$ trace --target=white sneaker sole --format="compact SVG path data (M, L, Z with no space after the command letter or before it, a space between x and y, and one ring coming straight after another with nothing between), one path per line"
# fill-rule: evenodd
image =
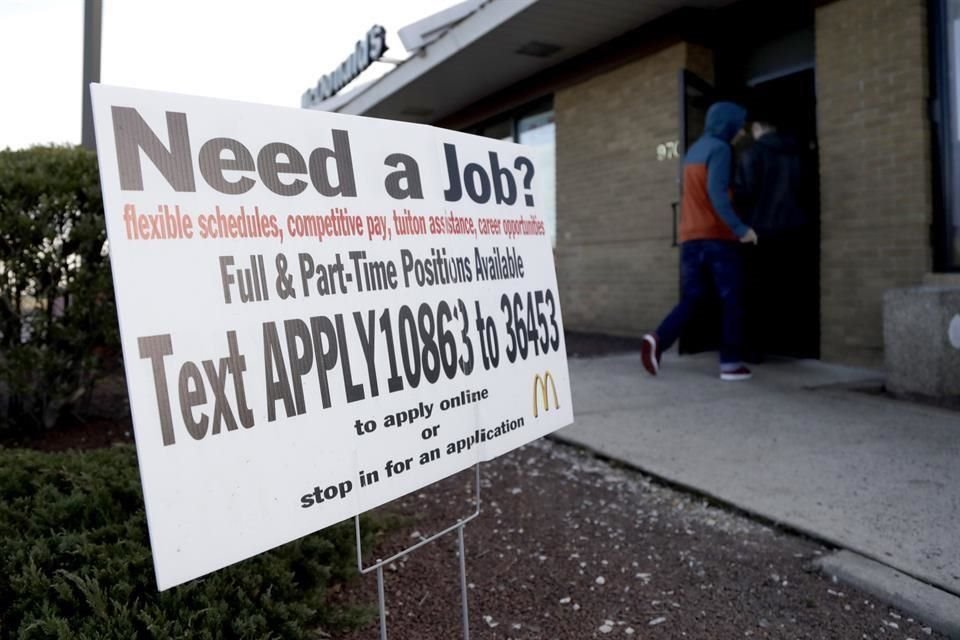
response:
M721 380L726 381L741 381L748 380L752 378L752 373L745 374L725 373L721 373L720 376Z
M654 371L654 375L659 373L660 364L657 357L657 342L651 335L645 335L643 339L645 344L649 345L651 356L651 361Z

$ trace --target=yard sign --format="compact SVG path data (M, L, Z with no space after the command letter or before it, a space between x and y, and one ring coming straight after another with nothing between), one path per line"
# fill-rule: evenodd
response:
M421 125L96 85L93 94L101 180L131 409L158 586L166 589L361 513L480 462L497 456L573 422L561 313L551 247L539 208L545 203L534 149Z

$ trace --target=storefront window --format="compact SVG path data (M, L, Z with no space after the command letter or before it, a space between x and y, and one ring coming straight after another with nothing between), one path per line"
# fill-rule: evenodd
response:
M960 199L957 192L960 184L960 0L948 0L947 23L949 28L948 49L949 72L951 91L951 122L952 132L950 138L952 165L952 179L950 183L952 211L948 211L948 259L951 267L960 267Z
M550 238L552 247L556 245L556 183L555 122L553 109L519 119L517 129L519 143L537 147L541 152L537 165L544 194L546 201L540 204L538 208Z
M482 129L481 134L485 137L506 141L513 141L514 137L513 120L502 120L486 126Z
M939 101L942 107L939 137L940 148L939 159L941 181L941 192L940 219L936 227L938 262L937 267L941 270L960 270L960 0L940 0L935 2L934 25L935 36L939 41L934 68L935 80L938 86Z
M543 186L545 201L537 204L537 214L543 220L552 245L556 246L556 188L555 119L552 107L543 107L523 110L516 114L489 123L473 131L483 136L501 140L517 142L537 148L540 153L537 160L538 176Z

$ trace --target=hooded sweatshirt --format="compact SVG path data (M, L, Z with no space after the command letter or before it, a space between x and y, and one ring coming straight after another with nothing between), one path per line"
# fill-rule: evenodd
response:
M801 152L796 143L789 137L774 131L762 136L748 149L742 155L734 189L737 207L745 220L762 236L767 238L791 234L808 223L807 211L811 209L810 195L813 191L808 183L808 177Z
M746 110L735 103L719 102L710 107L707 113L704 135L691 146L684 160L683 190L679 236L681 243L694 240L719 240L736 241L748 232L748 228L738 217L733 207L731 198L732 150L731 143L736 134L745 124Z

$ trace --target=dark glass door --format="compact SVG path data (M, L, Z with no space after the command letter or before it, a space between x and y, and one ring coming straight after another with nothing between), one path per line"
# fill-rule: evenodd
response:
M681 123L680 139L682 155L684 155L691 145L703 134L707 110L716 100L716 91L712 85L691 71L684 69L680 71L680 99Z
M680 159L678 165L678 178L679 196L682 201L683 181L683 161L689 148L701 137L704 131L707 110L718 99L716 91L712 85L691 71L684 69L679 73L680 99ZM684 329L679 340L679 349L681 354L689 354L718 349L720 334L720 306L718 298L711 298L698 309L695 316Z
M820 329L820 212L815 71L811 69L755 84L749 91L749 102L752 108L766 115L776 127L778 137L790 143L791 152L799 163L798 184L780 185L780 189L793 190L807 221L803 226L772 238L761 233L760 242L756 247L744 247L744 308L746 349L748 354L759 358L774 355L802 358L817 358L819 354ZM749 221L750 212L739 212Z
M935 145L934 160L938 187L935 191L935 215L933 228L934 266L936 271L960 271L960 180L960 0L933 0L930 4L930 30L933 47L931 75L932 81L934 114L932 120Z
M808 70L766 82L737 92L737 99L752 108L763 106L762 111L776 114L775 121L781 134L795 141L796 153L801 156L805 179L800 192L805 196L803 208L810 219L806 227L774 242L761 237L761 247L744 247L744 302L745 356L752 361L773 355L808 358L819 356L819 209L816 139L816 103L814 70ZM683 153L703 134L707 110L716 100L725 99L708 83L685 69L681 74L681 149ZM718 298L714 295L702 304L680 336L679 347L681 355L717 350L720 344L721 306ZM734 150L737 155L749 142Z

